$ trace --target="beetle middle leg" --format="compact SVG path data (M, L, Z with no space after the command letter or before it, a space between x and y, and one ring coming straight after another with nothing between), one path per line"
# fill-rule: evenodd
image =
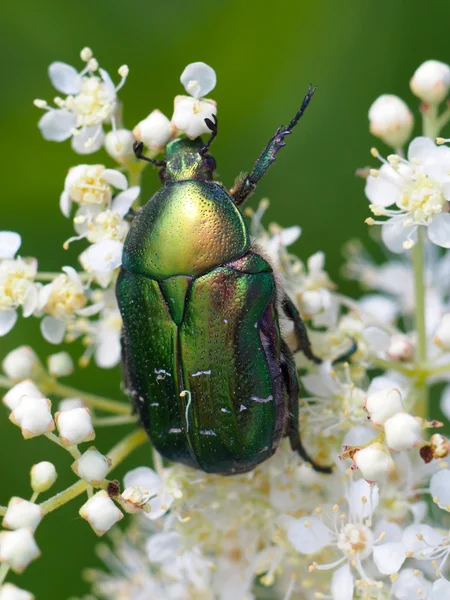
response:
M288 397L289 418L288 427L286 434L289 437L292 450L298 453L305 461L310 463L315 471L325 473L332 473L332 466L324 466L317 463L311 458L302 444L299 427L299 406L298 402L299 394L299 386L296 366L293 355L286 342L281 341L281 364L282 374L285 384Z
M320 364L323 362L321 358L317 357L312 350L306 327L296 307L287 294L284 294L281 305L284 312L288 319L292 321L294 325L294 330L297 346L294 350L294 352L301 350L307 358L316 364Z

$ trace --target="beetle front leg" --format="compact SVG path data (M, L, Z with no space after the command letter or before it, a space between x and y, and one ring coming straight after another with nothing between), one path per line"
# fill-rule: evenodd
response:
M321 364L323 362L321 358L317 357L312 350L311 345L306 327L296 307L290 298L285 294L282 300L282 308L285 314L294 324L294 331L297 343L297 347L295 348L294 352L301 350L307 358L317 364Z
M286 434L289 437L292 450L298 453L304 461L309 462L315 471L329 474L333 471L331 466L324 466L317 463L311 458L302 444L299 427L299 405L298 401L299 395L299 386L296 366L293 355L286 343L283 341L281 347L281 367L284 380L289 399L288 410L289 408L289 422Z
M277 152L287 144L284 141L285 136L291 134L293 128L298 122L304 113L316 89L310 85L300 108L295 116L286 127L280 126L265 148L260 156L257 160L250 174L240 180L230 192L231 197L237 206L241 205L255 189L258 182L263 177L270 165L274 162Z

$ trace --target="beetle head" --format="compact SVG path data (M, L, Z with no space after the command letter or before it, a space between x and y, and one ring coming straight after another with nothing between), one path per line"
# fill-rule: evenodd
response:
M205 146L200 137L193 140L186 138L180 138L169 142L166 148L166 165L163 175L165 181L176 181L197 179L202 180L212 180L215 167L215 161L213 157L207 154L202 154L201 151Z

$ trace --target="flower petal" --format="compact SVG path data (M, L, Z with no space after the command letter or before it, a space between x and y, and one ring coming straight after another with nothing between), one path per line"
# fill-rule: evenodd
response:
M128 186L128 181L124 174L114 169L105 169L102 173L102 178L108 183L118 189L122 190L126 190Z
M333 575L331 585L331 591L333 600L352 600L354 592L354 579L349 565L347 562L346 564L334 572Z
M442 578L441 578L433 583L432 589L429 595L429 600L443 600L450 597L450 582Z
M442 393L440 405L440 408L445 417L449 420L450 420L450 385L447 385L444 389Z
M440 508L450 512L450 469L444 469L436 473L431 477L430 486L430 492L433 499Z
M431 597L426 594L431 586L430 582L425 579L422 573L412 568L402 569L392 586L392 592L397 600L408 600L424 598L431 600ZM445 596L434 597L433 600L444 600Z
M49 343L56 344L60 344L63 340L66 331L66 327L64 322L49 315L46 315L42 320L40 326L41 332L43 336Z
M408 148L408 161L412 162L416 164L423 164L432 152L436 149L436 145L432 139L427 137L419 136L412 140Z
M210 66L202 62L196 62L188 65L184 70L180 78L181 82L185 88L187 93L196 98L204 97L216 87L216 73Z
M433 218L431 222L428 227L428 236L431 242L439 246L446 248L450 248L450 213L441 213Z
M167 561L172 561L174 556L176 556L181 546L181 538L180 534L174 531L169 531L165 532L155 533L151 535L146 543L146 548L148 559L153 562L163 563Z
M381 574L390 575L398 572L406 558L406 553L404 545L400 542L389 542L373 547L373 555L374 561Z
M21 237L18 233L10 231L0 231L0 259L12 259L20 247L21 243Z
M403 253L405 250L402 243L409 239L416 241L417 237L417 228L415 230L410 227L404 227L404 223L407 218L403 215L402 215L391 218L382 225L382 238L385 245L391 252L398 253Z
M121 354L121 347L119 335L112 333L107 334L103 334L99 343L96 348L95 357L96 364L101 368L111 368L115 366L119 363Z
M80 87L81 79L76 69L70 65L63 62L54 62L49 66L48 73L51 81L56 90L68 95L71 94L78 94L80 91Z
M351 483L348 495L348 501L352 516L357 516L359 520L370 518L377 507L379 502L379 489L377 485L371 486L365 479L359 479Z
M104 240L90 246L80 257L83 267L91 272L100 272L100 273L112 271L121 265L122 257L123 243L115 240Z
M441 146L435 148L428 157L424 165L424 172L431 178L439 182L443 183L450 180L450 148L446 146Z
M162 483L160 477L150 467L138 467L128 472L127 472L124 478L124 488L134 487L138 487L143 490L147 490L153 494L157 493L161 487Z
M318 519L314 517L303 517L298 519L288 516L282 516L279 520L281 526L286 530L289 541L297 551L303 554L313 554L329 544L331 540L328 528Z
M139 195L140 191L140 186L134 186L117 195L114 199L111 206L111 210L118 213L120 216L124 217L129 211L132 205Z
M402 537L402 541L405 551L413 553L419 557L427 557L434 552L435 546L438 546L444 539L442 535L430 526L425 524L409 525L405 530ZM447 494L450 489L450 488L447 488Z
M18 316L16 310L11 309L7 309L0 312L0 336L6 335L14 326L17 320Z
M76 125L76 119L73 113L64 109L58 109L54 110L51 110L45 113L38 122L38 126L45 140L61 142L66 140L72 136L72 131Z
M113 100L116 96L116 89L114 84L108 72L101 68L100 67L99 72L105 85L107 92L108 92L109 100Z
M388 165L384 165L380 168L378 177L368 176L365 188L365 194L369 201L373 204L379 205L383 207L387 207L398 202L400 198L400 189L401 181L397 173ZM397 178L399 181L397 184Z
M105 135L100 124L96 126L88 127L84 127L78 135L73 136L71 144L74 151L82 155L94 153L102 147Z
M72 202L69 193L65 191L63 191L60 196L60 201L59 203L60 209L63 215L68 218L70 215L72 204Z

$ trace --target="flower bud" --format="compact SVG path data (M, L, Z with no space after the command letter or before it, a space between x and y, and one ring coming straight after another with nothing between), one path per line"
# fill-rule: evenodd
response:
M390 454L378 441L366 447L356 451L353 455L353 459L355 464L361 472L362 476L370 483L382 481L386 479L388 475L394 468L394 463Z
M120 163L126 163L130 158L134 158L133 144L136 139L132 132L126 129L120 129L108 132L105 137L104 145L106 150L110 157Z
M55 466L50 462L46 461L42 461L32 466L31 471L30 470L31 486L35 493L41 493L47 491L57 479L57 474Z
M27 439L41 435L54 430L55 426L51 413L51 401L45 398L36 398L27 396L23 396L17 405L11 413L9 418L11 422L20 427L24 438Z
M403 362L411 360L413 357L414 351L414 347L412 343L406 335L393 335L390 341L390 345L388 351L388 355L391 360L398 362Z
M47 361L48 369L51 375L55 377L62 377L70 375L74 372L74 366L71 356L66 352L60 352L49 356Z
M370 132L394 148L399 148L403 147L411 135L414 123L413 116L409 108L403 100L394 95L382 95L372 104L369 110L369 114Z
M450 441L446 437L441 434L433 434L430 439L430 443L433 454L433 458L437 459L441 459L447 457L450 453Z
M29 346L21 346L7 354L2 364L3 371L7 376L10 379L14 381L22 381L28 378L31 378L36 367L38 366L39 362L37 355Z
M433 340L435 344L442 348L443 350L448 351L450 350L450 313L446 313L442 318L435 333Z
M172 118L172 124L179 132L183 133L192 140L204 134L212 134L205 122L205 117L213 121L213 115L217 114L216 103L212 100L207 99L202 100L198 100L194 98L185 96L176 96L174 103L174 112Z
M369 414L373 425L380 428L385 422L388 419L397 413L403 410L402 398L399 390L395 388L391 388L391 389L380 391L370 395L365 400L365 408Z
M15 573L21 573L28 565L33 560L39 556L40 552L33 535L28 529L19 529L15 531L0 532L0 563L6 563Z
M202 62L196 62L188 65L184 70L180 78L181 82L185 88L186 92L197 99L206 95L216 87L216 74L213 68Z
M152 150L162 151L172 136L173 130L169 119L160 111L156 109L149 114L146 118L138 123L133 131L134 136Z
M395 451L407 450L419 445L422 440L422 428L418 420L411 415L405 412L400 412L389 418L384 424L386 440L386 442L390 450Z
M0 587L0 600L35 600L35 596L29 592L18 587L10 583L6 583Z
M40 391L36 385L30 380L26 380L19 383L13 387L7 392L3 398L3 402L10 410L14 410L14 409L18 404L22 397L26 396L30 397L39 398L44 398L44 395Z
M90 412L87 408L75 408L73 409L56 413L56 422L62 444L67 447L95 439L95 434L92 423Z
M73 463L72 468L75 473L82 479L93 485L97 485L103 480L104 480L112 464L110 459L99 452L95 447L91 447L78 459Z
M14 530L23 528L28 529L34 532L42 519L42 510L38 505L18 497L12 497L9 502L7 510L2 523L3 527Z
M421 65L415 72L410 82L411 89L414 94L423 101L432 104L439 104L447 97L450 85L450 66L440 61L432 60L428 60Z
M61 400L59 404L58 405L58 411L60 412L74 409L75 408L82 408L86 406L81 398L66 398L62 400Z
M84 519L88 521L95 533L100 536L107 532L113 525L123 518L123 514L117 507L113 501L108 495L106 491L102 490L93 496L83 505L79 511L80 516Z

